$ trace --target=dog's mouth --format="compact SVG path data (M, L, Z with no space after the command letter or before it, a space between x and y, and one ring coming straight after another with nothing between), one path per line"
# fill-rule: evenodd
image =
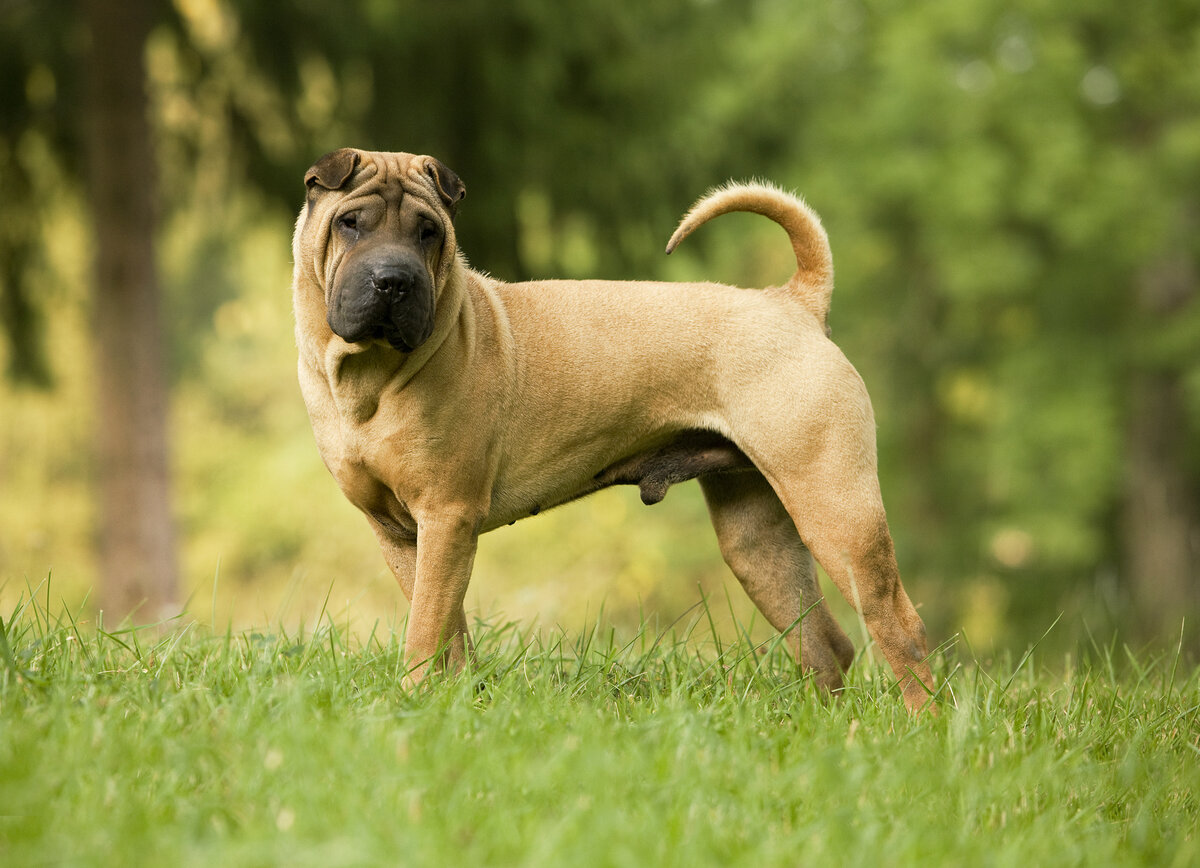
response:
M336 290L328 310L327 320L334 333L350 344L382 339L399 352L410 353L425 342L433 331L434 297L432 286L426 271L398 266L372 268L364 274L354 275Z
M387 321L379 325L373 337L382 339L399 352L406 353L411 352L423 344L429 337L432 331L433 319L431 315L421 322L410 322L408 318L394 316Z

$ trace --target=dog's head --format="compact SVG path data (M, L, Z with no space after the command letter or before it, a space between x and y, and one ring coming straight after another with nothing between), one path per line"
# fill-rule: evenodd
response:
M437 299L454 266L456 251L453 218L466 189L457 175L434 157L399 153L377 153L345 148L322 156L306 173L307 202L297 225L297 269L305 269L323 290L329 327L349 344L382 339L400 352L411 352L427 340L432 332Z

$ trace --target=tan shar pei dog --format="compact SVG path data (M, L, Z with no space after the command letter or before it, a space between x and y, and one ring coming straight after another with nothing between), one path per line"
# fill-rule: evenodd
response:
M874 416L864 383L826 332L833 268L828 240L816 215L797 198L763 184L730 185L696 203L669 241L668 253L699 224L732 210L759 213L784 227L796 256L797 272L783 285L754 291L710 283L579 281L502 282L469 267L456 242L454 215L466 189L455 173L433 157L343 149L322 157L306 174L307 198L294 235L294 298L301 387L322 457L348 499L365 514L411 607L405 649L412 684L437 667L461 668L471 650L463 604L480 534L614 484L637 484L644 502L655 503L678 481L699 479L724 558L771 626L787 633L791 649L817 684L836 691L854 650L819 594L814 558L859 613L893 671L908 709L916 711L930 701L933 685L923 624L901 583L878 483Z

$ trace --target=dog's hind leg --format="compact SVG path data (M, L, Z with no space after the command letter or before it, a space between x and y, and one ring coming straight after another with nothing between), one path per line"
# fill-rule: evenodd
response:
M764 477L755 469L704 476L700 480L723 556L753 602L777 631L788 631L786 639L805 672L810 672L817 684L832 691L842 687L842 673L853 661L854 651L851 642L831 614L819 590L813 558L799 536L791 517Z
M873 466L847 475L845 465L825 455L826 460L803 469L793 477L778 482L779 491L805 543L844 596L862 616L868 630L898 679L906 705L913 713L928 704L934 686L929 664L925 628L902 584Z

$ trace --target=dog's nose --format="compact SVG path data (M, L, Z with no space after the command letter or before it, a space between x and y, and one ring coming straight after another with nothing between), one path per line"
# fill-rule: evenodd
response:
M408 293L412 286L413 278L409 271L398 266L383 266L373 270L371 276L371 284L377 292L396 297L402 297Z

